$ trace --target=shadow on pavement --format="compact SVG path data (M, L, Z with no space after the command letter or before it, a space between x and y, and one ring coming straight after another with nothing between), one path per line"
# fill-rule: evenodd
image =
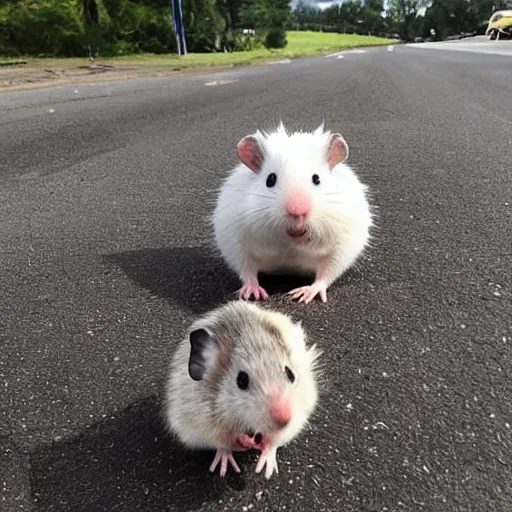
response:
M129 278L152 293L176 303L183 309L188 309L197 315L229 300L237 299L237 291L241 285L236 275L230 271L222 259L211 255L208 248L199 247L189 248L144 249L113 254L104 256L105 263L119 266ZM270 295L286 292L296 287L312 283L312 278L286 275L276 276L261 275L260 283Z
M189 310L196 314L200 314L228 299L237 297L234 293L239 286L236 276L229 271L220 259L216 258L209 253L208 248L196 247L184 248L144 249L106 255L103 258L106 263L120 268L131 280L151 293L175 303L185 310Z
M32 497L35 511L74 512L124 511L131 512L139 510L166 511L170 510L191 511L199 509L203 503L221 499L225 490L241 490L245 487L244 470L248 462L249 454L236 454L243 473L239 475L231 471L224 480L207 470L215 454L211 451L197 452L186 452L165 431L161 417L158 397L151 396L131 405L115 416L93 425L76 437L54 442L31 455L31 481Z

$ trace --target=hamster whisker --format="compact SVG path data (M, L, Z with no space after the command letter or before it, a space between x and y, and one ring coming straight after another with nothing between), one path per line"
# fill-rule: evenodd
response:
M335 207L339 208L342 207L346 207L349 205L346 203L335 203L325 202L324 204L327 206Z
M273 232L278 232L280 231L282 226L281 221L281 219L276 219L275 217L272 221L271 226Z
M271 209L271 206L269 205L264 205L257 207L248 209L249 213L265 211L267 211Z
M326 195L324 202L335 204L339 202L345 203L347 201L344 199L339 198L339 196L339 194L333 194L333 197L329 197ZM338 197L334 197L337 196L338 196Z
M325 201L326 204L340 204L345 205L350 204L346 201L340 200L332 200L330 199Z
M247 194L247 197L256 197L260 199L267 199L268 201L268 197L258 194Z
M267 216L264 222L264 225L268 227L269 232L274 232L278 231L278 225L279 219L275 219L277 218L270 216Z
M262 194L258 194L253 192L249 192L246 190L238 189L233 190L243 195L256 197L260 197L266 199L269 197Z
M337 224L339 221L339 216L336 216L335 214L328 212L322 212L321 217L323 218L332 219L337 221ZM324 227L324 229L329 229L325 227Z
M268 196L266 196L262 194L251 193L247 193L246 195L251 197L255 197L259 198L268 199Z
M222 229L225 229L227 231L234 229L236 229L237 224L239 224L239 219L234 219L236 220L233 220L229 223Z

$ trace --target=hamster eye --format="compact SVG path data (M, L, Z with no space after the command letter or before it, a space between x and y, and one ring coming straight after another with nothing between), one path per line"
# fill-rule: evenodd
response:
M314 185L319 185L320 183L320 177L316 174L315 173L312 177L312 181Z
M275 173L270 173L267 178L266 182L266 186L270 188L274 186L276 183L277 177Z
M242 371L241 370L238 374L237 379L237 386L242 390L247 390L249 386L249 377L247 373Z
M291 383L293 383L295 380L295 375L291 369L287 366L285 366L285 371L287 376Z

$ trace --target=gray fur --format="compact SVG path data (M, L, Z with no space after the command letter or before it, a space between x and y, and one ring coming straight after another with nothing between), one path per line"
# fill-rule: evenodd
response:
M191 347L188 335L178 346L171 361L165 404L165 416L169 430L188 448L202 448L229 449L231 438L238 432L265 432L276 426L270 420L268 390L272 388L289 397L292 404L292 419L288 425L275 435L274 444L276 448L287 443L299 434L313 412L317 404L316 361L320 354L314 345L308 348L302 326L283 314L263 309L253 304L242 301L233 301L204 315L193 323L188 332L203 328L215 339L212 351L208 355L208 366L202 380L192 380L188 370ZM249 390L244 391L237 388L236 379L239 370L248 373L250 380ZM284 367L289 366L297 376L293 384L288 380Z

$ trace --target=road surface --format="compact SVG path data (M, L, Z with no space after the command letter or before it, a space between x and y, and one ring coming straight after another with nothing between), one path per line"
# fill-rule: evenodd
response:
M108 512L207 511L461 511L504 512L512 510L512 117L512 69L509 57L399 46L237 70L227 73L1 94L0 136L0 340L0 501L2 511ZM256 453L238 457L243 472L223 480L207 472L212 455L186 453L165 435L159 416L159 401L171 352L193 317L229 299L240 284L214 255L208 219L215 189L235 161L235 145L243 135L276 125L280 118L291 128L313 128L322 122L346 136L351 152L350 160L370 188L378 216L373 246L364 259L328 292L328 304L293 305L279 290L294 283L280 283L268 304L299 319L324 352L325 382L318 411L301 437L278 453L280 473L269 481L254 473Z
M498 55L507 56L512 58L512 45L510 40L489 41L486 36L478 36L473 38L468 38L461 40L457 40L438 42L420 43L416 43L408 45L409 48L433 49L483 54L492 55Z
M490 41L484 36L478 36L465 39L456 39L452 41L446 41L426 43L415 43L407 45L410 48L427 48L433 50L441 50L462 52L477 53L489 55L501 55L503 56L512 57L512 45L510 41L503 39L496 41Z

